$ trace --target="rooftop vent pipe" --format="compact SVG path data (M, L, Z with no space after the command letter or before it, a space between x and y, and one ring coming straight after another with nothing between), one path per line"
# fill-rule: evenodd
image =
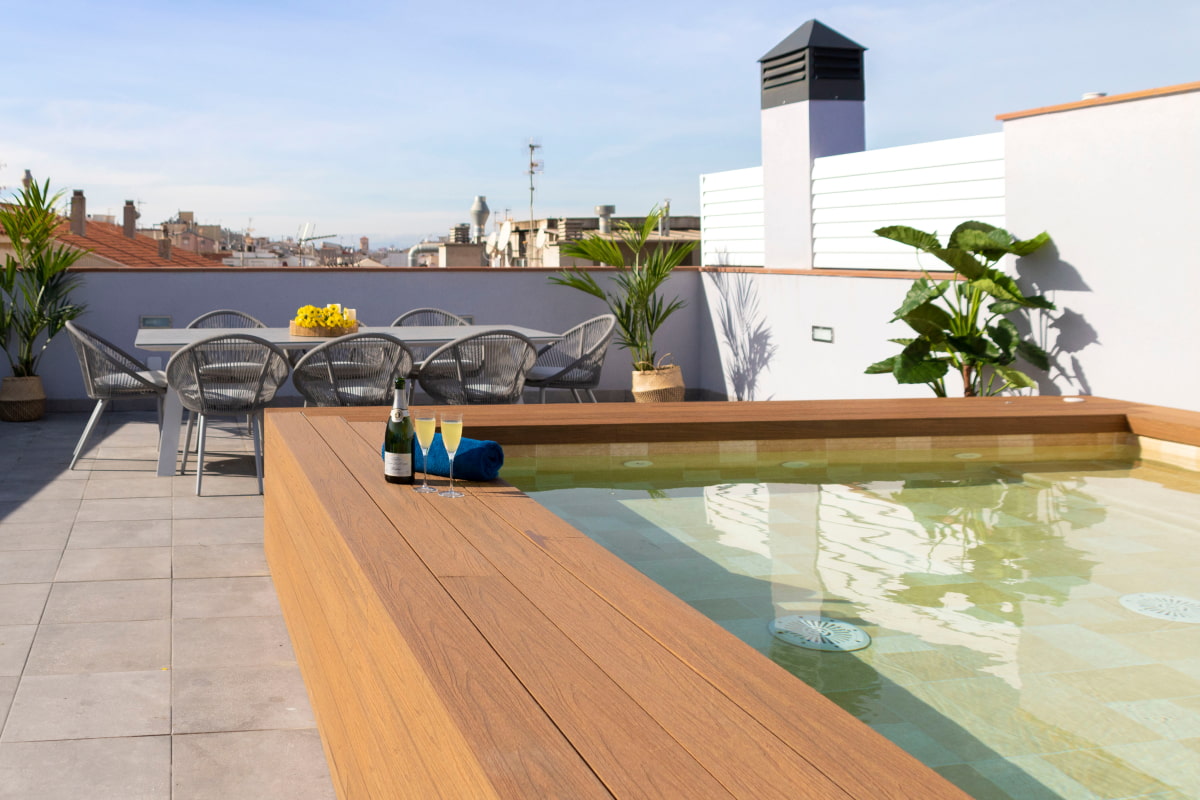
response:
M439 249L439 243L433 242L423 242L409 248L407 258L409 267L417 267L417 256L422 253L437 253Z
M615 205L598 205L593 209L599 220L599 233L604 234L611 233L611 219L615 212Z
M140 216L132 200L126 200L123 210L123 233L127 238L134 239L136 236L136 221Z
M79 236L86 236L86 202L83 190L74 190L71 200L70 209L70 230L72 234Z
M490 215L490 210L486 202L486 196L476 196L470 210L471 228L470 234L472 243L480 243L485 237L485 225Z

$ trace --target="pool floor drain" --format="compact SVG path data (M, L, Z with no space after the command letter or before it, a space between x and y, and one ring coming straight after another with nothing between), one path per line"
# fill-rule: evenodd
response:
M1155 593L1139 593L1122 596L1120 600L1121 605L1136 613L1151 617L1170 621L1200 624L1200 601L1186 597Z
M632 460L623 462L622 466L629 468L645 468L653 466L653 462L649 460L642 460Z
M804 648L825 651L841 651L846 652L862 649L868 646L871 640L867 633L856 626L826 617L806 615L791 615L777 618L769 624L770 633L784 642Z

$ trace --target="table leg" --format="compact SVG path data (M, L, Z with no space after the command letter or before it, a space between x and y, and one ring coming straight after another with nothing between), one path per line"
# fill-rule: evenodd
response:
M172 389L167 389L163 411L162 427L160 435L157 475L161 477L169 477L175 475L177 466L177 459L179 438L183 409L178 393Z

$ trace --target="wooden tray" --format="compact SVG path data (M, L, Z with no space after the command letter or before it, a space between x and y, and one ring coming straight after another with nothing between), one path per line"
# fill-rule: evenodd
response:
M357 321L350 326L340 328L336 327L305 327L299 325L292 320L289 324L289 332L291 336L314 337L337 337L358 332L359 326Z

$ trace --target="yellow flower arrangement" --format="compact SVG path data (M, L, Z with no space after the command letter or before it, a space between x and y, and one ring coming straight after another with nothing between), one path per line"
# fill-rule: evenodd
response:
M338 335L342 332L348 332L357 328L357 321L348 317L340 305L330 305L322 308L311 305L306 305L299 308L292 322L293 327L316 330L320 330L320 335Z

